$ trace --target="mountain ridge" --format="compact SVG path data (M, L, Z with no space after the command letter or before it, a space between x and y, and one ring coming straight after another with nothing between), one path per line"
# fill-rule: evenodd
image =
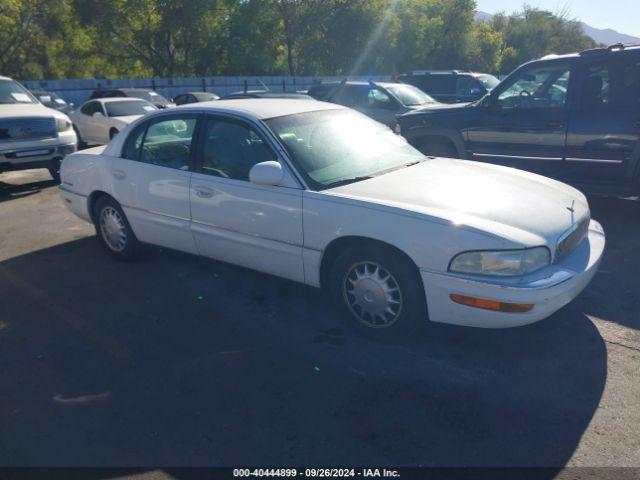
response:
M631 43L640 44L640 37L625 34L612 29L599 29L580 21L579 23L584 33L591 38L598 44L610 45L618 43L622 43L626 44ZM476 11L475 17L476 21L487 22L491 21L494 15L481 11Z

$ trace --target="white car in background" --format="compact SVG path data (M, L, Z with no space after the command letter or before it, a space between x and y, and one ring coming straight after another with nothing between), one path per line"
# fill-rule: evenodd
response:
M80 217L95 224L99 240L107 252L118 259L131 259L141 241L225 261L324 289L357 325L376 332L410 331L427 321L493 328L521 326L546 318L576 297L596 274L606 242L602 227L592 219L586 197L573 187L532 173L475 162L425 157L386 127L353 110L333 104L303 100L247 99L205 103L152 113L128 127L105 148L82 151L65 158L61 171L61 195L68 208Z
M48 108L41 103L23 86L10 78L0 76L0 172L41 168L48 169L53 178L57 181L60 164L65 155L74 152L77 146L77 139L68 116L61 112Z
M148 113L159 109L147 100L131 98L114 97L110 98L96 99L88 101L69 115L77 135L79 143L85 145L103 145L107 143L130 123Z

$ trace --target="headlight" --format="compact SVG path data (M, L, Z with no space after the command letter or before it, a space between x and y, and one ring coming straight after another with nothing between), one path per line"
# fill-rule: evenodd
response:
M64 132L70 130L72 127L72 122L67 118L56 118L56 120L57 128L58 132Z
M457 255L452 261L449 268L451 272L470 274L508 277L511 276L519 276L529 274L541 269L550 264L551 258L550 251L545 247L539 247L525 250L499 251L468 252Z

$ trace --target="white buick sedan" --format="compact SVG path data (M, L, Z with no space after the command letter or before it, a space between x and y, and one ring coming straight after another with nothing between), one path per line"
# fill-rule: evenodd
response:
M119 259L131 259L141 241L208 257L323 288L359 326L378 331L408 331L427 321L491 328L520 326L546 318L575 298L596 274L606 240L601 226L591 218L587 200L579 191L553 180L523 171L474 162L425 157L386 127L350 109L314 101L261 99L205 103L152 113L129 126L108 145L68 156L61 165L61 196L72 212L96 225L97 236L107 252Z

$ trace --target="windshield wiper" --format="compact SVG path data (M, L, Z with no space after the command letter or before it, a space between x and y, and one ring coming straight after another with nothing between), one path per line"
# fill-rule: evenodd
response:
M332 188L350 184L353 183L374 178L373 176L361 176L359 177L355 177L336 181L329 184L325 185L325 188Z

